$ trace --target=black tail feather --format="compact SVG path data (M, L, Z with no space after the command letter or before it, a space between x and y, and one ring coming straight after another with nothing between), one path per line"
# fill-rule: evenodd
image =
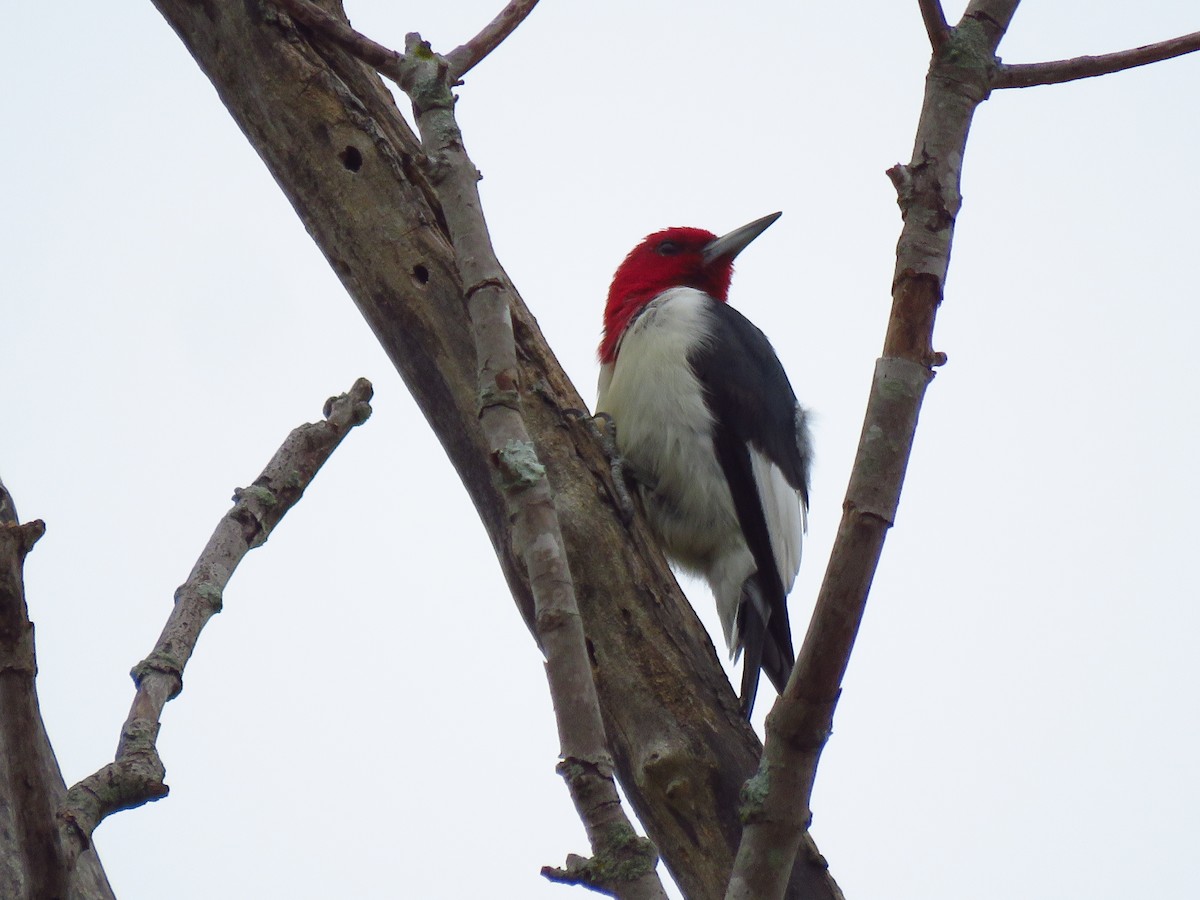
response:
M755 701L763 659L766 634L765 624L754 604L744 601L740 610L741 626L739 633L743 650L743 667L741 683L741 707L746 719L750 718Z
M738 635L743 654L743 669L741 683L741 708L748 720L752 712L761 672L765 672L778 693L782 693L794 667L794 654L787 624L774 621L769 608L761 599L762 589L754 575L742 587L742 600L738 615Z
M778 693L782 694L790 677L795 662L790 647L781 647L778 642L769 637L765 642L761 666Z

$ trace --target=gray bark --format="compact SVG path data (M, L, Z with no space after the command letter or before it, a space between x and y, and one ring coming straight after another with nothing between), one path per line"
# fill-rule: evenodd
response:
M0 483L0 896L8 900L112 900L113 894L93 849L84 849L73 868L65 866L54 815L67 790L40 713L36 690L36 668L33 625L29 618L24 595L23 561L45 529L39 520L20 525L10 496Z
M156 5L175 29L277 181L406 382L462 479L489 533L517 604L529 624L533 605L524 567L513 555L511 529L479 426L474 347L444 219L424 174L420 147L377 75L355 60L308 39L290 20L267 5L156 0ZM693 899L722 897L740 837L739 790L756 767L761 745L739 714L737 701L705 632L679 591L661 555L640 525L627 532L611 504L608 465L587 427L562 414L562 409L584 407L521 300L512 301L525 423L549 472L594 663L594 673L620 779L645 829L686 894ZM791 896L820 898L838 896L822 860L810 845L796 869Z

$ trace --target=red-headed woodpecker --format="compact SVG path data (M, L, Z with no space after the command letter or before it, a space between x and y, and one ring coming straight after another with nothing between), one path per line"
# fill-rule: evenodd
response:
M712 588L729 650L735 659L744 652L741 703L747 717L751 713L761 669L781 693L795 663L786 600L798 570L806 524L811 448L806 416L766 335L726 303L735 256L780 216L776 212L721 237L697 228L670 228L650 235L627 256L613 277L605 311L597 412L612 416L617 448L649 522L670 559L683 569L704 576Z

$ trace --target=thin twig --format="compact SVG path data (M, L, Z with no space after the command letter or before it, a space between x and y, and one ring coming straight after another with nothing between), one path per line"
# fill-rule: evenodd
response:
M938 54L948 41L949 33L949 26L940 0L918 0L921 13L931 46L934 55Z
M446 54L445 58L449 65L451 78L455 81L461 78L501 43L520 25L536 5L539 0L510 0L507 6L481 31L469 41Z
M318 32L342 49L370 65L394 81L399 82L403 61L403 55L373 40L354 29L345 21L306 0L274 0L278 5L299 22Z
M1029 64L1005 64L1000 66L993 81L993 88L1016 88L1063 83L1075 80L1108 74L1173 58L1200 50L1200 31L1187 35L1127 50L1096 56L1083 56L1071 59Z
M182 691L182 674L205 624L221 609L223 592L238 564L250 550L262 545L279 522L295 503L350 429L366 421L371 412L372 387L366 379L358 379L348 393L326 401L323 422L302 425L292 431L252 486L235 491L233 507L224 515L184 584L176 592L174 607L153 650L131 673L137 686L134 700L122 730L115 760L70 788L59 810L59 835L68 864L90 845L92 832L109 814L166 796L165 771L156 746L163 707Z
M604 726L553 493L521 412L520 374L511 314L511 288L491 244L477 187L479 173L467 155L461 131L455 119L451 65L416 34L409 34L405 43L406 72L399 82L412 101L433 185L448 227L475 341L480 401L480 425L491 452L514 525L514 548L525 564L535 604L535 628L546 657L546 669L561 741L559 773L563 776L592 845L593 859L572 869L571 874L581 884L623 898L666 898L656 872L657 853L649 841L638 836L626 815L617 792Z

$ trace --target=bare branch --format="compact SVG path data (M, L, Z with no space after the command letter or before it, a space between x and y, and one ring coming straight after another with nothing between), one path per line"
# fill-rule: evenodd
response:
M938 54L948 41L949 33L949 27L940 0L918 0L919 5L923 20L930 42L933 53Z
M1006 64L1000 66L993 81L993 88L1017 88L1061 83L1108 74L1173 58L1200 50L1200 31L1183 36L1127 50L1096 56L1083 56L1071 59L1031 64Z
M345 21L306 0L274 0L278 5L299 22L317 32L342 49L372 66L380 72L398 83L403 63L403 55L373 40L354 29Z
M546 655L547 675L557 717L562 759L558 769L565 779L592 846L593 860L575 870L589 887L625 898L666 898L654 869L658 856L649 841L638 837L624 812L616 787L598 698L553 494L522 415L519 370L511 310L511 288L491 244L477 188L479 173L468 156L454 113L453 74L446 60L434 54L417 33L406 36L406 70L399 82L412 101L434 188L445 216L465 294L475 343L480 403L479 421L500 476L499 481L514 522L514 547L525 563L534 599L536 633Z
M274 0L277 4L299 22L318 32L340 48L350 53L399 84L402 76L403 55L377 42L356 30L345 21L306 0ZM539 0L510 0L507 6L477 35L445 56L451 82L456 82L503 42L524 20Z
M925 389L945 357L932 351L932 330L942 291L958 209L961 163L974 110L988 95L995 51L1020 0L972 0L960 25L947 36L952 51L933 55L911 164L893 170L904 220L893 283L893 304L882 356L878 361L842 517L810 625L786 689L767 718L765 746L757 774L746 785L742 815L746 822L726 900L783 897L787 877L809 824L811 793L820 755L831 729L834 710L888 529L894 521Z
M29 618L22 573L25 558L46 530L41 519L20 524L12 497L0 481L0 749L0 835L3 839L4 864L0 866L0 897L70 897L76 900L112 900L113 894L94 850L76 854L68 861L56 828L55 813L67 789L41 716L36 688L37 663L34 642L34 627Z
M520 25L536 5L539 0L510 0L506 7L478 34L468 42L444 55L450 67L450 77L455 81L461 78L501 43Z
M18 525L10 496L0 487L0 744L4 751L0 761L0 795L6 808L0 820L11 833L11 846L16 848L16 858L0 871L0 894L17 888L17 896L65 896L70 883L69 870L63 865L53 825L55 800L63 792L61 776L46 739L35 687L36 664L33 625L28 616L23 583L23 560L46 530L41 519Z
M162 710L182 689L182 674L205 624L221 609L223 592L238 564L250 550L262 545L279 522L295 503L350 429L366 421L371 412L372 387L366 379L358 379L347 394L328 400L324 408L325 421L294 428L253 485L235 492L235 504L223 517L185 582L176 592L174 607L153 650L131 673L137 686L134 700L122 731L115 760L69 789L59 811L59 835L69 867L75 856L89 847L94 829L110 814L166 796L165 771L156 747Z
M514 551L513 525L480 424L475 342L463 306L464 290L439 202L424 172L425 153L407 128L388 89L348 54L318 53L305 43L292 16L278 15L273 40L262 40L265 24L252 17L255 7L232 4L214 19L195 0L152 0L172 25L302 219L408 387L459 473L481 516L516 604L533 629L535 618L526 564ZM604 713L606 733L626 795L684 893L691 898L718 899L728 881L743 826L737 815L737 793L758 762L762 745L738 710L737 700L711 644L643 522L623 523L611 502L611 469L590 428L562 411L586 405L554 355L531 312L514 291L509 295L525 397L521 413L551 480ZM839 895L824 861L813 851L793 873L794 896L835 900ZM344 155L350 145L364 161L348 178Z

